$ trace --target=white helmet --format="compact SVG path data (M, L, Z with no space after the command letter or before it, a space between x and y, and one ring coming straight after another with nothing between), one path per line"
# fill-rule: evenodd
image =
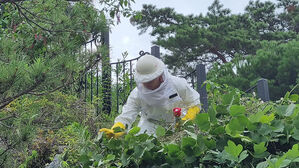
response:
M161 60L151 55L147 54L143 56L138 60L136 65L135 80L138 83L144 83L153 80L158 77L163 73L166 66L165 65Z

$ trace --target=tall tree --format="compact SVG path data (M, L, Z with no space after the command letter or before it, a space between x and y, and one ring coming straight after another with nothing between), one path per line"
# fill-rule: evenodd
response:
M30 1L13 2L2 4L2 14L0 15L2 22L0 44L0 87L0 109L4 107L15 99L25 94L40 94L52 90L59 89L72 82L75 77L80 73L84 73L86 65L88 67L93 66L95 62L99 61L100 56L92 55L85 55L80 53L81 47L91 38L96 38L101 29L105 29L106 25L106 21L105 17L99 15L93 7L88 1L84 1L71 4L67 1L59 1L51 0L47 1L36 0Z
M279 99L284 96L286 92L292 90L296 84L299 84L299 47L299 35L297 38L286 43L281 43L274 41L266 42L265 40L262 44L262 48L258 50L255 55L248 56L245 60L243 59L236 59L229 63L219 66L215 66L209 71L208 76L209 79L218 83L223 84L227 84L239 88L244 91L248 89L252 86L256 85L257 80L261 78L269 79L268 80L270 96L271 100L275 100ZM299 89L298 87L292 92L299 94Z
M216 62L220 64L226 63L234 59L236 55L240 54L244 56L251 54L255 54L256 50L260 48L262 40L272 40L287 41L296 37L296 32L285 27L281 24L278 16L275 12L276 8L275 4L271 2L250 2L245 13L236 15L231 13L229 9L224 9L222 4L220 4L219 0L215 0L210 7L206 15L200 15L196 16L192 15L185 16L177 13L173 9L169 8L158 9L152 5L144 5L140 12L142 19L132 19L132 21L142 33L146 32L150 27L152 37L153 36L157 37L154 43L163 47L168 51L164 58L169 67L176 71L183 73L194 67L194 62L203 62L208 64Z
M260 32L259 37L268 41L262 41L262 46L255 54L247 56L246 58L239 58L234 60L229 64L221 66L217 65L213 67L208 74L208 78L222 84L228 84L239 88L245 90L256 84L256 81L261 78L265 78L269 80L270 98L273 100L278 99L283 96L288 91L292 90L295 85L299 83L298 61L298 39L299 9L297 1L289 0L279 0L277 7L282 7L281 11L275 18L275 6L268 2L262 3L258 2L251 2L246 9L246 13L256 22L259 27ZM293 35L297 35L297 39L290 40ZM298 87L294 92L299 93Z
M105 12L113 12L121 15L120 9L124 9L129 8L128 4L122 7L125 2L115 1L100 1L104 8L101 12L96 9L90 0L63 0L59 1L55 0L31 0L33 1L20 0L14 1L0 0L0 99L0 110L19 97L26 94L33 94L38 95L42 94L65 87L76 80L99 61L105 52L89 54L81 52L83 45L91 41L96 41L103 31L108 31L108 22L105 16ZM107 3L114 5L114 8L105 8ZM109 50L99 45L100 49L97 51Z

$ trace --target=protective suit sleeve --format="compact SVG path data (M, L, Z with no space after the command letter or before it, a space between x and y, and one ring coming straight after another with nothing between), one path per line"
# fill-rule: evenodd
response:
M178 92L180 96L183 100L185 107L190 108L188 107L198 106L200 109L200 97L199 93L190 86L184 78L180 78L176 77L173 76L173 81Z
M138 114L141 110L140 103L140 99L138 98L137 89L136 87L130 94L125 105L124 105L122 109L122 113L118 116L115 119L115 123L120 122L127 126L128 129L132 127L131 126L135 120Z

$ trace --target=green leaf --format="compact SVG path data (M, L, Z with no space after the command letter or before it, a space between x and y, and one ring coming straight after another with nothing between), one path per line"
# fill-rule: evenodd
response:
M195 121L197 125L202 131L206 131L210 129L209 115L206 113L201 113L197 115L195 119Z
M210 104L208 111L209 117L211 122L215 124L216 122L217 124L216 113L216 106L217 105L213 104L211 106Z
M249 120L254 123L259 122L260 122L261 119L264 115L265 114L274 106L270 105L267 105L264 110L260 111L258 111L258 112L254 114L249 116Z
M237 131L243 131L245 127L244 127L243 123L242 123L237 119L239 118L232 118L229 123L229 127L232 132Z
M90 157L88 155L84 154L85 155L81 155L79 159L80 162L84 164L84 166L89 165L93 164L92 163L92 161L90 161Z
M222 97L222 104L225 105L230 105L233 100L234 94L235 93L230 92L232 93L226 94L225 93Z
M132 128L128 133L128 134L133 135L137 134L140 130L140 127L136 127L136 126Z
M130 156L126 153L128 152L122 152L120 160L121 160L122 167L123 166L127 166L130 162Z
M271 121L275 119L275 117L274 113L271 113L269 116L265 115L262 116L260 120L261 123L270 124Z
M216 141L212 139L210 140L209 140L206 138L204 138L204 143L208 148L209 149L214 149L216 146Z
M107 145L108 148L115 149L119 149L120 148L122 144L121 140L117 139L113 139L115 138L111 139L110 139Z
M288 105L280 105L282 106L278 106L276 109L277 114L281 116L285 116L287 108L288 108Z
M293 159L291 160L298 158L299 157L299 153L298 144L294 144L296 145L293 145L292 149L290 150L286 153L287 157L288 158Z
M268 168L268 164L269 165L267 161L263 161L265 162L260 162L257 166L256 168Z
M286 167L292 162L292 161L288 159L284 159L280 165L280 167L283 167L281 168Z
M120 0L119 3L122 8L123 8L123 0Z
M284 116L291 116L293 113L296 106L295 104L292 104L288 105L288 106L286 110L286 114L285 112Z
M260 120L264 114L264 111L260 111L255 114L253 114L249 116L249 120L254 123L259 122L260 122Z
M115 155L111 154L108 154L105 160L107 162L111 161L115 159Z
M167 153L168 151L169 156L174 157L178 156L178 155L181 151L180 147L178 145L174 144L168 144L166 147Z
M284 123L283 120L274 120L272 123L273 131L276 132L283 132L285 125L284 127Z
M228 105L217 105L216 110L218 114L227 114L228 112L227 107L228 109Z
M215 128L210 130L210 134L214 135L218 135L226 133L225 132L225 128L222 126L218 126Z
M292 94L290 97L291 100L295 102L297 102L299 99L299 95L297 94Z
M190 164L194 162L195 160L196 162L196 157L194 156L187 156L184 158L184 162L187 164Z
M115 14L115 11L110 11L110 17L113 18L114 18Z
M272 127L270 125L266 124L262 124L257 130L259 134L260 133L262 135L267 135L273 132Z
M228 153L224 150L219 154L218 155L217 157L222 159L220 160L229 160L233 162L237 162L238 161L238 157L236 157Z
M294 133L292 135L293 138L297 140L299 140L299 129L294 129Z
M296 106L293 113L293 114L289 117L293 119L297 117L298 115L299 117L298 113L299 115L299 104L296 104Z
M187 148L191 148L192 147L196 144L196 140L190 137L184 137L182 140L181 145L183 149Z
M146 149L146 147L142 146L138 144L138 146L137 144L134 148L134 152L133 156L137 159L143 158L142 157Z
M244 115L245 111L245 107L240 105L232 105L230 108L230 115L234 117L236 117Z
M165 135L166 131L165 132L165 128L163 128L163 127L159 125L156 130L156 133L157 137L161 137Z
M230 139L228 142L228 146L225 146L224 149L227 153L235 157L238 157L241 152L242 152L243 148L244 147L240 144L238 145L234 145L236 144L232 141Z
M299 130L299 114L293 121L293 126L294 124L295 128Z
M290 93L288 90L284 97L284 99L285 101L289 99Z
M114 133L124 132L124 129L119 127L115 127L114 129L113 127Z
M194 139L190 137L185 137L182 139L181 146L181 147L184 152L187 156L191 156L194 155L193 147L196 145L196 139Z
M256 155L258 155L264 153L267 149L265 146L265 142L262 142L258 144L254 144L254 151Z
M188 130L184 130L184 132L185 132L191 137L195 139L197 138L197 134L189 131Z
M241 117L236 117L232 118L230 122L229 123L229 129L232 131L233 135L235 131L244 131L245 127L247 126L248 120L245 116L239 116Z
M197 145L193 148L194 152L194 153L196 156L200 156L202 154L208 149L204 142L206 138L206 137L201 136L203 135L198 134L197 139Z
M246 159L248 155L246 150L244 150L240 155L238 162L239 163L240 163L245 159Z

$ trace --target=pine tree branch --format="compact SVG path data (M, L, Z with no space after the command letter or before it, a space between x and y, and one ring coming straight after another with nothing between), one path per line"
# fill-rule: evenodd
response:
M26 0L0 0L0 4L10 3L21 2Z
M221 54L217 49L213 48L211 48L210 51L212 53L216 55L217 55L217 56L223 63L227 63L227 61L224 55Z
M30 1L28 0L0 0L0 4L11 3L21 2L26 1ZM85 0L65 0L71 2L76 2L83 1Z
M7 149L3 151L0 155L0 157L6 153L8 151L12 149L19 143L21 142L19 141L16 142L8 145L7 144ZM2 165L4 163L3 161ZM1 164L0 167L2 166Z
M7 106L10 103L14 100L23 95L28 93L36 88L43 82L45 77L43 77L43 78L39 80L32 86L18 94L14 96L9 97L1 101L0 110Z
M48 22L48 24L55 25L55 22L54 21L43 17L43 18L32 12L28 9L20 5L18 6L25 11L26 12L27 12L34 17L40 20L43 20Z
M77 81L75 80L70 80L72 79L70 75L66 82L59 86L49 91L41 93L33 92L32 92L27 93L33 95L37 96L40 96L51 93L58 90L75 83ZM80 80L87 72L89 70L97 64L101 59L99 56L94 62L90 63L89 64L85 69L79 72L79 74L82 74L79 77ZM87 61L86 65L88 63Z
M15 116L17 115L13 114L7 117L1 118L0 117L0 121L2 121L12 118L17 117Z
M68 32L73 32L75 31L65 30L51 30L44 27L43 27L31 19L29 18L28 17L22 10L20 6L21 5L16 4L18 3L12 2L17 8L20 13L20 15L24 17L26 21L30 24L31 23L43 30L51 33L57 32L55 33Z

